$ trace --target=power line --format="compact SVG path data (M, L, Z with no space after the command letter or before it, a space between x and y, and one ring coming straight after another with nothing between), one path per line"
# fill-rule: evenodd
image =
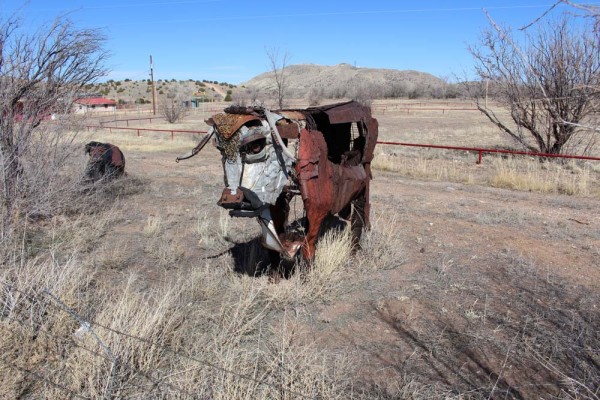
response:
M245 20L291 18L331 17L338 16L382 15L391 14L432 13L468 12L471 11L482 11L484 7L448 7L446 8L426 8L404 9L374 10L345 11L327 12L287 13L277 14L247 15L209 18L180 19L176 20L160 20L160 24L204 22L232 21ZM485 7L488 10L498 11L501 10L511 10L545 8L553 7L553 4L530 4L528 5L501 6ZM135 24L155 24L159 21L139 20ZM143 5L151 5L155 3L140 4Z

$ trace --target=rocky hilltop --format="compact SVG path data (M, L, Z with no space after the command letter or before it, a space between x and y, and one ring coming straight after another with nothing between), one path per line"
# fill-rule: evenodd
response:
M330 91L326 95L336 95L335 91L344 91L359 86L365 88L375 88L382 90L394 88L401 90L409 91L415 88L437 88L444 84L443 80L430 74L418 71L355 67L349 64L344 63L332 66L327 66L312 64L287 65L285 75L286 87L293 96L303 97L312 90L321 90ZM274 73L270 71L259 75L242 84L243 86L265 92L276 90Z

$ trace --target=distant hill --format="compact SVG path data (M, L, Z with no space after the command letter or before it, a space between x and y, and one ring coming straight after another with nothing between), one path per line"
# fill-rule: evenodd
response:
M394 87L409 91L419 87L424 90L441 87L445 82L439 78L427 73L410 70L401 70L357 67L344 63L332 66L327 66L312 64L291 65L286 67L286 86L292 97L304 97L312 90L326 90L325 96L340 97L333 93L326 92L345 90L358 85L365 87L378 88L383 91ZM267 72L257 76L242 84L245 87L265 92L270 92L276 89L273 72Z
M360 100L380 98L413 98L430 97L439 98L456 96L456 90L441 79L430 74L418 71L355 67L349 64L341 64L330 66L311 64L287 65L285 72L286 98L322 99L351 98ZM265 72L239 85L222 82L203 80L155 80L158 103L175 95L182 100L190 100L195 97L203 97L205 101L220 101L230 98L234 101L252 102L252 99L260 101L274 98L273 93L277 90L273 72ZM113 99L120 104L149 103L152 99L151 85L148 79L137 81L126 79L122 81L110 80L106 82L87 86L87 92Z
M185 100L189 100L195 97L204 97L205 101L221 101L226 98L228 94L232 94L236 87L235 85L224 82L191 80L179 81L173 79L171 80L159 80L155 81L155 87L158 102L173 95ZM102 83L89 85L85 88L89 94L96 94L116 101L122 104L130 104L144 102L149 103L152 99L151 85L150 80L134 80L126 79L122 81L110 80Z

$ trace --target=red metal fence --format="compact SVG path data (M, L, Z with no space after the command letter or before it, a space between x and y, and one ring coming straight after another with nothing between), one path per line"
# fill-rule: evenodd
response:
M443 149L459 151L477 152L478 156L477 164L482 163L482 157L484 153L498 153L505 154L522 155L545 158L555 158L572 159L587 160L600 161L600 158L596 157L571 155L540 153L523 151L496 149L491 149L467 147L451 146L424 144L406 143L398 142L378 141L377 144L402 146L426 148Z
M93 128L96 129L106 129L111 133L115 130L123 130L136 131L137 137L141 136L140 133L145 131L150 132L170 133L171 140L174 140L174 134L177 133L202 134L206 134L208 131L194 130L187 130L165 129L144 128L124 127L101 126L89 125L84 126L89 130Z
M377 144L382 145L387 145L424 148L443 149L448 150L473 152L478 154L477 164L481 164L484 153L495 153L519 155L547 158L578 159L585 160L600 161L600 158L596 157L572 155L539 153L533 152L510 150L469 147L452 146L424 144L384 141L378 141ZM112 134L112 130L123 130L136 131L138 138L141 132L145 131L170 133L171 140L174 140L174 133L202 134L206 134L208 131L194 130L156 129L148 128L121 127L100 126L86 125L88 130L92 128L109 130Z

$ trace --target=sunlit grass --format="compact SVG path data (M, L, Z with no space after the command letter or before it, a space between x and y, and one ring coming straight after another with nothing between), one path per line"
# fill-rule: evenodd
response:
M592 178L588 167L581 168L574 162L565 165L555 162L540 162L539 160L521 159L497 159L493 161L494 173L489 182L491 186L506 188L523 191L529 191L545 193L557 193L571 195L590 195L590 183Z
M416 157L407 157L400 155L391 155L382 152L376 155L372 163L372 168L376 170L394 172L404 176L420 179L466 183L469 184L474 182L474 178L469 165L460 160L451 160L438 158L428 159L421 156Z

